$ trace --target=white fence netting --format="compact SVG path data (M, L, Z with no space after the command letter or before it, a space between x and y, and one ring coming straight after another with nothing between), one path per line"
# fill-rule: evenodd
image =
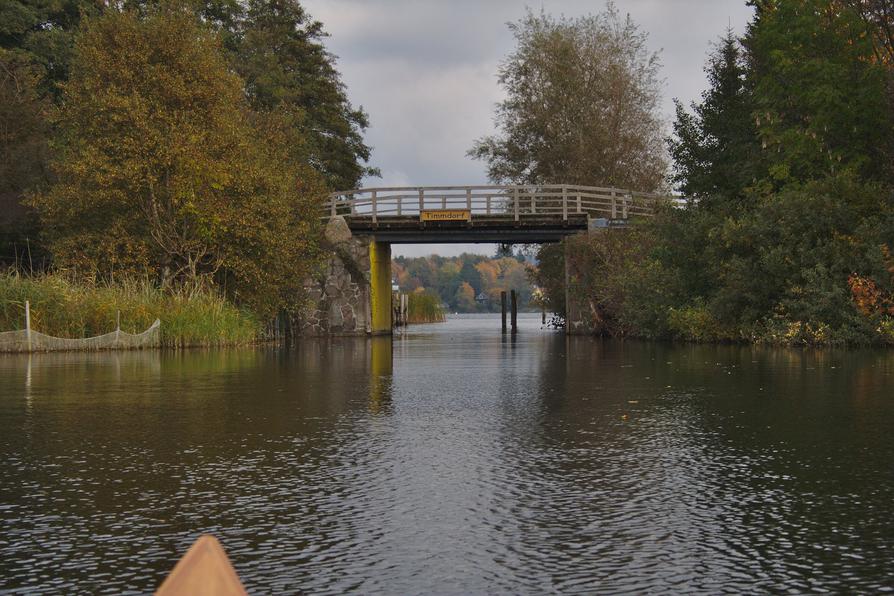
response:
M19 330L0 332L0 352L31 352L120 349L134 349L160 346L160 321L156 320L147 330L136 334L129 333L118 330L98 336L83 338L62 338L50 336L33 330Z

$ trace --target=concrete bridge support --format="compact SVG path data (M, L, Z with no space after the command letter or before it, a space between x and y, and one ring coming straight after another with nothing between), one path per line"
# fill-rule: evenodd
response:
M370 292L371 318L370 333L375 334L390 334L392 330L392 302L391 279L391 247L390 243L372 240L369 245L370 279Z

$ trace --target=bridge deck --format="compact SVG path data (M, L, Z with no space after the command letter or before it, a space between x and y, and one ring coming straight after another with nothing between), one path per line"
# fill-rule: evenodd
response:
M587 230L588 224L588 214L569 214L567 219L550 216L536 217L530 215L517 221L510 215L475 215L468 221L421 221L419 216L396 216L378 217L376 222L369 216L345 216L346 220L353 233L373 235L376 240L394 243L498 243L503 242L536 243L557 242L566 236Z
M586 230L591 219L601 219L624 224L630 217L651 217L657 203L668 198L658 195L613 188L566 185L518 185L500 186L479 186L405 187L369 188L333 193L325 205L325 217L343 215L354 232L371 234L381 241L397 243L488 242L556 242L565 236Z

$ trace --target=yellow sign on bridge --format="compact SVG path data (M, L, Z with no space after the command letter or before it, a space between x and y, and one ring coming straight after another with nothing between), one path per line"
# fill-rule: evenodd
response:
M421 221L471 221L471 211L467 209L442 209L440 210L426 210L421 212Z

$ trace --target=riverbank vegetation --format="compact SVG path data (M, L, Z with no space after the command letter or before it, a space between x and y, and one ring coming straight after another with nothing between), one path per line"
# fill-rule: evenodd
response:
M441 301L438 296L426 291L416 291L409 294L407 298L407 322L416 324L419 323L435 323L444 322L446 318L445 312L441 305Z
M668 148L673 164L669 184L685 198L685 206L666 205L651 221L567 241L566 246L541 248L536 280L555 311L564 312L565 291L581 306L589 329L598 334L707 341L747 341L800 345L894 343L894 60L891 32L894 13L888 5L867 0L808 0L801 2L755 2L755 16L741 39L728 32L712 51L707 66L709 88L692 107L679 104ZM611 172L637 156L635 150L616 156L602 153L605 165L574 158L543 171L533 167L548 163L536 155L492 149L515 144L526 147L550 147L548 135L562 134L562 122L579 123L558 100L552 103L550 126L515 91L517 77L559 79L568 91L585 82L581 72L548 57L585 54L577 41L580 31L595 27L592 21L559 21L531 15L515 29L520 47L506 64L522 64L501 73L510 97L498 113L504 137L476 146L476 154L488 161L493 179L503 182L545 183L575 180L581 168L606 185L623 186L625 181ZM655 58L630 45L617 58L631 90L655 98L656 91L643 76ZM611 37L627 26L611 8L595 21L596 35ZM626 102L596 97L593 102L610 122L628 117ZM563 251L569 255L569 286L565 287ZM611 63L611 56L602 56L595 64ZM644 156L652 158L654 138ZM643 189L663 190L659 183Z
M392 263L392 271L401 291L411 295L423 291L438 297L438 304L445 304L450 311L466 313L487 312L500 312L500 292L504 291L517 290L521 308L530 304L533 288L527 272L531 267L521 253L514 255L505 251L492 258L481 255L465 253L456 257L443 257L435 255L424 257L396 257Z
M55 306L73 309L69 322L59 321L60 334L92 330L92 315L80 313L73 299L81 295L89 312L93 302L114 296L128 301L130 279L144 280L151 304L195 302L195 331L172 332L184 341L242 341L244 329L277 314L296 312L306 299L302 282L320 262L318 205L331 187L355 187L364 175L376 173L364 164L370 153L362 138L367 114L349 104L331 56L324 50L322 24L311 19L296 1L124 3L100 4L83 0L45 3L11 0L3 10L10 18L0 40L0 125L3 129L2 197L5 260L22 271L32 269L65 272L68 298ZM22 286L37 291L32 302L39 305L41 287L58 287L60 275L51 275ZM252 322L231 333L229 321L251 310ZM220 324L218 338L204 323ZM206 309L223 308L216 316Z
M249 344L256 341L263 329L256 315L245 309L240 309L221 296L207 289L200 289L188 294L185 290L163 291L147 280L127 280L113 284L89 283L82 280L74 282L59 274L26 276L8 273L0 276L0 329L8 330L25 328L25 301L30 302L31 328L49 335L68 338L88 337L113 332L120 317L120 329L130 333L139 333L146 330L157 319L161 321L160 337L163 347L178 347Z

